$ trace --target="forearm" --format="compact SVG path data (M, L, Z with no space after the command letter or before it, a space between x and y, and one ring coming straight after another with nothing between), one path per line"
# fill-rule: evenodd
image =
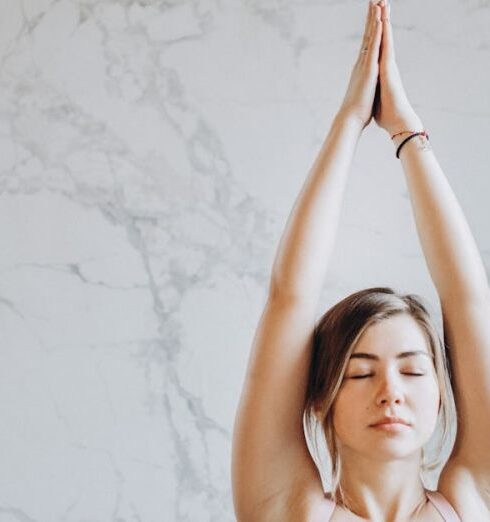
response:
M476 244L462 210L436 158L429 141L424 137L416 137L407 142L400 151L400 158L406 177L418 232L427 264L442 303L447 299L477 299L488 296L488 282L483 263ZM395 150L408 134L394 138Z
M275 296L306 299L314 304L318 300L328 264L335 242L339 221L343 196L350 167L362 129L361 125L356 119L338 113L334 120L330 130L295 202L279 244L272 270L270 293Z

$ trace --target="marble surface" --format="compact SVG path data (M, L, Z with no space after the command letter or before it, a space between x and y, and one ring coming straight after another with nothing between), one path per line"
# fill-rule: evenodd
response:
M233 522L230 477L231 432L251 343L264 301L272 262L287 216L343 97L363 32L366 2L358 0L215 0L3 0L0 4L0 419L0 522L109 522ZM482 0L393 1L391 5L398 60L409 98L429 131L434 150L464 210L488 268L490 261L490 237L488 224L490 104L489 41L490 2ZM352 166L335 253L324 284L321 311L357 289L380 284L421 294L431 303L440 325L436 296L417 237L403 173L387 135L373 123L362 134Z

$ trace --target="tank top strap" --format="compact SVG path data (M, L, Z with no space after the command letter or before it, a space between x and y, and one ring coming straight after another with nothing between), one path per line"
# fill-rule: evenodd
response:
M434 491L426 490L426 493L429 500L436 508L443 517L446 522L461 522L460 518L452 506L444 496L438 491Z
M446 522L462 522L460 518L454 509L444 496L440 493L436 491L426 490L426 494L430 502L432 503L442 516ZM329 498L327 493L325 493L325 498L327 502L327 517L325 522L328 522L331 518L335 509L336 505L334 501Z

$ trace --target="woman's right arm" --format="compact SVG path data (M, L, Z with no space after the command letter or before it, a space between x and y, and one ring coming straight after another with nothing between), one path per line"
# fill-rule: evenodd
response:
M368 48L368 52L360 52L352 73L346 96L291 212L274 261L268 298L254 338L233 430L231 470L234 508L239 522L284 522L311 519L311 510L320 517L325 506L321 477L308 449L303 428L304 405L311 355L311 347L316 317L316 308L337 231L345 185L360 134L371 119L378 74L378 60L381 37L380 7L372 7L369 11L362 48Z
M254 338L235 420L232 445L232 484L235 513L239 522L309 520L308 511L323 494L320 476L308 449L303 429L304 404L311 354L311 343L315 324L317 300L330 254L333 248L344 189L352 157L361 131L359 123L352 119L339 117L335 121L293 210L281 241L273 272L272 286Z
M290 214L278 247L272 270L270 288L270 297L282 299L296 299L316 305L334 246L339 222L342 203L349 170L362 129L360 121L340 111L334 119L332 126L314 163Z
M379 66L379 50L382 38L381 7L370 1L360 51L352 71L346 94L328 135L292 210L278 248L271 275L270 295L281 298L301 300L308 305L315 305L320 293L325 274L335 241L346 181L358 140L363 130L372 119L374 100L378 80Z

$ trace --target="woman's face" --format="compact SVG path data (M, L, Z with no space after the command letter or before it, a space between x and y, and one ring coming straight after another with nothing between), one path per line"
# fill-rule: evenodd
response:
M333 422L341 448L379 459L386 460L406 457L418 452L430 438L436 426L440 396L437 379L429 345L421 328L413 318L407 315L397 315L370 326L360 339L349 362L340 391L334 405ZM410 426L395 426L392 431L371 426L384 416L395 416L403 418ZM400 353L420 350L421 354L400 357Z

